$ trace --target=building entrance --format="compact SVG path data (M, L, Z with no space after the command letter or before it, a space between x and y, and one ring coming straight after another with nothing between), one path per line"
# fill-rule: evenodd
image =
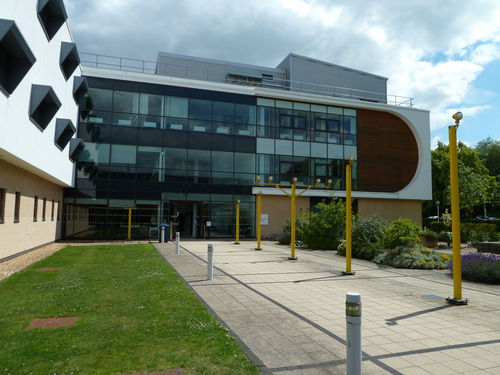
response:
M184 201L172 201L165 204L169 205L170 219L170 223L173 237L176 232L180 232L181 238L203 238L204 234L204 221L202 217L202 202Z

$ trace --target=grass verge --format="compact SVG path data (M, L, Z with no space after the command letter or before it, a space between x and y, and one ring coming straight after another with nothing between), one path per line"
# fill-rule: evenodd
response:
M53 255L0 282L0 356L1 360L0 371L4 374L129 374L141 371L157 371L183 367L185 374L259 374L257 367L249 361L232 337L208 312L151 245L126 245L122 246L84 246L67 247ZM34 318L56 316L79 316L77 323L69 327L37 329L26 329ZM57 271L40 272L35 270L44 267L58 267Z

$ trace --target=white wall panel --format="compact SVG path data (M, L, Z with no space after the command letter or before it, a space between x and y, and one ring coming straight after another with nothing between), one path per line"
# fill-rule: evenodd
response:
M50 42L47 38L37 15L37 0L1 0L0 5L0 18L15 20L16 24L37 60L33 66L12 94L8 97L0 92L0 149L14 157L23 161L33 167L32 171L39 170L41 175L49 175L58 181L62 185L72 185L74 164L68 159L69 149L68 145L62 152L54 145L54 135L56 118L66 118L77 124L78 109L72 95L73 81L73 75L82 75L79 67L66 82L59 65L61 41L73 42L67 23L62 26ZM47 85L53 88L62 105L43 133L30 121L28 112L31 89L31 84Z

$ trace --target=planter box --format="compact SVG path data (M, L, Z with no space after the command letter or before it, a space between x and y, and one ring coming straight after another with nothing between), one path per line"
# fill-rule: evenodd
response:
M420 236L421 241L423 246L430 248L436 248L438 244L438 240L434 238L432 238L425 236Z
M500 242L479 242L481 243L477 243L477 251L482 253L485 252L497 254L500 254Z

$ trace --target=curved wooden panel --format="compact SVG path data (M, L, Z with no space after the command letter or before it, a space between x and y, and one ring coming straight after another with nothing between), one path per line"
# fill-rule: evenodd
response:
M358 144L358 190L362 191L383 192L396 192L402 189L410 183L416 171L418 163L418 148L416 140L408 125L401 118L389 113L369 110L357 109Z

